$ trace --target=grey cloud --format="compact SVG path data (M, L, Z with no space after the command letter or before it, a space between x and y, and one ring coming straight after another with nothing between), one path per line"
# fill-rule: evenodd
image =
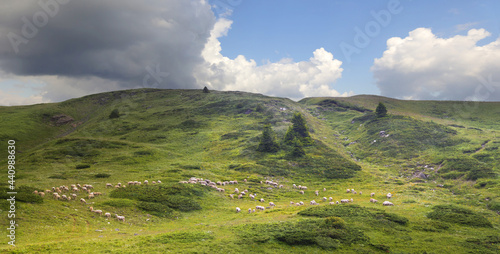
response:
M66 3L62 0L32 0L26 1L4 0L1 5L9 7L0 9L0 69L11 74L22 76L50 75L72 78L95 77L119 83L120 88L132 88L142 84L151 71L160 71L159 78L148 79L149 85L164 88L196 88L196 81L192 75L194 67L204 62L201 54L216 20L208 3L203 0L148 0L144 1L128 0L73 0ZM34 38L26 38L26 31L32 24L38 30ZM52 10L57 10L54 5L58 5L59 10L52 13L45 11L39 2L52 4ZM15 38L27 39L27 43L12 43L12 35L20 36ZM38 26L44 21L42 12L49 19L45 26Z

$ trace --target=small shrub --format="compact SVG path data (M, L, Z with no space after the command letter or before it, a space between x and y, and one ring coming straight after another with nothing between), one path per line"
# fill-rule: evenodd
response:
M468 209L463 208L452 205L440 205L432 207L433 211L426 215L429 219L437 220L452 223L460 224L469 226L480 227L492 227L492 224L484 217Z
M109 118L112 119L118 118L120 117L120 113L119 113L118 109L115 109L110 113Z
M338 217L327 217L324 222L324 227L330 228L343 229L346 227L345 221L342 218Z
M96 178L108 178L112 175L104 173L100 173L93 176Z
M90 168L91 166L87 164L79 164L74 167L77 169L81 169Z

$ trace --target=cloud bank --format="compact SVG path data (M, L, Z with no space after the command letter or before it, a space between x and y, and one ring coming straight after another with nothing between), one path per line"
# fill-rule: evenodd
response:
M387 48L381 58L375 59L371 69L382 95L392 97L406 99L466 100L487 101L500 101L500 39L479 47L478 42L491 35L485 29L470 29L466 36L459 35L449 38L438 38L429 28L419 28L410 32L406 38L392 37L387 42Z
M233 59L226 57L221 54L221 45L218 38L226 36L231 26L232 21L222 18L217 22L205 47L202 53L205 63L201 65L195 75L197 79L198 83L217 90L236 90L260 93L276 96L286 97L294 99L299 99L304 97L321 96L344 96L348 95L347 93L341 94L331 87L342 75L341 61L334 59L333 54L322 48L315 50L312 57L307 61L295 62L291 59L283 59L275 63L269 63L258 66L254 60L247 60L242 54Z
M87 0L83 1L69 0L4 0L6 8L0 8L0 104L7 105L59 101L92 93L143 87L166 88L201 88L205 85L213 89L224 90L239 90L300 99L306 96L340 96L338 92L331 88L332 84L341 77L342 70L340 61L334 59L332 54L321 48L316 50L309 61L297 62L287 59L259 66L252 60L248 60L243 56L232 59L222 56L218 38L227 34L231 24L227 13L218 20L207 0L147 0L143 1L129 0ZM31 97L22 98L14 97L7 99L8 93L2 87L10 79L26 85L23 94L31 92ZM30 79L45 85L42 89L29 89Z

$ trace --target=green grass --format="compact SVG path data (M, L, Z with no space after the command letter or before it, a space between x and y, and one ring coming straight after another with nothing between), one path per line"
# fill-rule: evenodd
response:
M500 185L499 170L498 103L478 103L466 109L464 102L402 101L374 96L357 96L346 98L308 98L299 102L249 93L189 90L138 89L91 95L59 103L14 107L0 107L0 134L4 145L10 139L16 139L16 184L18 188L16 216L16 248L0 246L0 252L31 253L205 253L216 251L223 253L330 253L334 251L345 253L462 253L470 251L480 253L498 253ZM294 112L300 112L306 119L314 144L305 148L306 157L298 159L289 158L285 149L273 154L256 152L264 124L271 124L279 141L283 139ZM102 195L90 200L85 193L79 192L77 200L65 201L54 200L49 193L43 198L32 193L70 184L92 184ZM205 186L178 183L192 177L221 181L238 180L238 185L219 186L225 193ZM91 213L89 206L111 213L126 216L126 223ZM267 201L262 203L245 196L241 199L228 197L236 189L248 191ZM389 117L377 119L372 114L379 101L388 107ZM9 208L5 184L1 184L0 212L5 215ZM75 119L69 124L58 125L51 119L61 113ZM332 197L334 201L353 198L354 204L330 205L321 198ZM267 207L271 200L277 207L249 214L248 209L260 205ZM394 206L385 207L381 205L387 192L392 192ZM268 179L284 185L282 189L259 183ZM149 180L150 185L128 186L128 182ZM304 195L292 188L292 184L307 186ZM106 188L106 183L126 185L125 189ZM362 191L362 195L346 194L346 188ZM6 165L7 152L2 149L0 163ZM109 119L109 115L117 108L121 117ZM369 203L371 191L379 203ZM293 206L289 202L306 202L305 206ZM320 206L308 206L310 200L318 201ZM389 137L379 137L380 130L385 130ZM0 220L0 226L7 227L8 220ZM426 173L426 179L416 177L417 173ZM79 198L85 198L88 204L79 203ZM236 214L235 207L240 207L243 211ZM159 179L163 184L153 185Z

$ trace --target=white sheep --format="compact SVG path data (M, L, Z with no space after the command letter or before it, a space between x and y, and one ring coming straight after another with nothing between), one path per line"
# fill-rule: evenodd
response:
M346 193L350 193L350 189L348 189L347 188Z
M106 183L106 188L110 188L108 187L112 188L114 186L110 183Z
M295 203L292 201L290 201L290 204L293 205Z
M302 190L298 193L303 194L304 194L304 190L303 192Z
M326 188L323 188L323 191L326 191Z
M329 202L330 205L334 205L336 203L334 202Z
M339 201L336 201L336 204L339 204Z
M163 183L159 180L157 180L157 183L159 184Z
M144 184L149 184L148 180L146 180L145 179Z
M126 222L125 221L125 217L124 216L120 216L116 214L115 213L116 218L120 221Z
M362 191L361 192L360 190L359 195L362 195Z
M315 200L311 200L313 201L310 201L310 205L319 205Z
M255 196L251 194L249 196L253 201L255 197Z
M383 204L385 206L394 206L394 204L388 201L384 201Z
M45 193L43 192L39 192L38 195L39 195L43 198L45 195Z
M372 193L371 192L370 197L372 197L376 194L374 193Z
M372 198L371 197L370 202L375 203L379 202L378 201Z
M238 197L238 199L241 199L243 195L241 194L239 194Z
M355 191L351 192L354 194L357 194L357 192Z
M350 200L351 204L353 202L353 198L351 198Z
M98 213L96 214L102 215L102 210L94 210L92 206L89 208L91 212Z
M86 204L86 200L82 198L81 197L80 201L82 204Z
M236 211L238 214L241 210L239 207L236 207Z
M393 196L391 195L393 194L389 193L385 196L389 199Z
M344 203L349 203L349 199L341 199L341 201L339 202Z
M111 217L111 214L108 212L106 212L105 215L108 219L109 218Z
M248 210L249 213L252 213L252 209L250 207Z
M322 200L325 201L328 199L325 197L323 197Z
M330 202L334 200L333 199L332 197L329 197L329 200Z
M299 205L304 205L303 201L301 201L300 200Z
M229 194L229 196L233 199L234 199L234 195L233 194Z
M317 189L315 192L316 196L320 195L319 194L319 191Z
M260 202L264 202L266 201L262 198L261 197Z
M272 202L269 202L269 206L272 207L276 205Z

